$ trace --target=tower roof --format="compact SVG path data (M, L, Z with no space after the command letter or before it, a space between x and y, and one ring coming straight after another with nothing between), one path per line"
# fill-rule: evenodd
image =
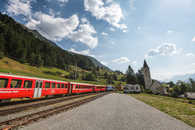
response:
M143 67L145 68L149 68L149 66L147 64L146 60L144 60L144 64Z

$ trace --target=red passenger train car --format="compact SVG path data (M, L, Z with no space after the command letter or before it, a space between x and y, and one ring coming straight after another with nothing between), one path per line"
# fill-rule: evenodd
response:
M14 98L37 98L51 96L56 95L60 95L79 94L93 92L99 92L106 91L106 86L104 85L97 85L80 83L70 82L54 80L38 78L24 76L20 76L4 74L0 74L0 101L2 100L6 100Z
M85 93L94 92L94 85L81 83L70 82L71 87L72 91L72 94L76 94Z
M95 85L95 89L94 87L95 91L96 92L102 92L106 91L106 86L102 85Z

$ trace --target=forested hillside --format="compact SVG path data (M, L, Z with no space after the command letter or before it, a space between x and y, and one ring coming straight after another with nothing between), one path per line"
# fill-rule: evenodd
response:
M96 68L98 66L87 56L85 56L68 52L55 45L55 44L43 38L37 37L37 33L34 31L28 29L22 25L14 21L13 19L6 15L0 14L0 57L4 57L5 56L16 60L21 62L22 63L29 63L30 65L37 66L57 67L58 68L63 69L67 67L67 65L76 65L81 68L87 70L92 70Z

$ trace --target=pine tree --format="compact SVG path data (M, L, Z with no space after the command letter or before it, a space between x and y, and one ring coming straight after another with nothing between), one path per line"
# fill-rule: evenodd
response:
M5 41L2 35L0 35L0 59L4 57L4 47Z
M127 77L126 75L126 83L129 84L137 84L137 79L135 74L131 66L129 65L127 70L126 73Z
M145 85L144 80L144 76L141 71L142 70L138 70L137 74L136 72L137 83L140 85L144 86Z

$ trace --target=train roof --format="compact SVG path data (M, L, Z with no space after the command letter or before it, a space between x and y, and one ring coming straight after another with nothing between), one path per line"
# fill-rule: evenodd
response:
M69 83L76 84L85 85L89 85L100 86L107 86L105 85L98 85L85 83L72 82Z
M57 82L69 82L67 81L53 80L52 79L40 78L27 76L21 76L12 74L8 74L0 73L0 75L5 76L11 76L16 77L29 79L40 80L47 80Z
M67 82L69 81L52 80L52 79L41 78L26 76L21 76L12 74L8 74L0 73L0 77L1 75L4 76L11 76L16 77L29 79L42 80L47 80L57 82ZM70 82L70 83L74 84L87 85L101 86L106 86L104 85L98 85L92 84L82 83L74 82Z

